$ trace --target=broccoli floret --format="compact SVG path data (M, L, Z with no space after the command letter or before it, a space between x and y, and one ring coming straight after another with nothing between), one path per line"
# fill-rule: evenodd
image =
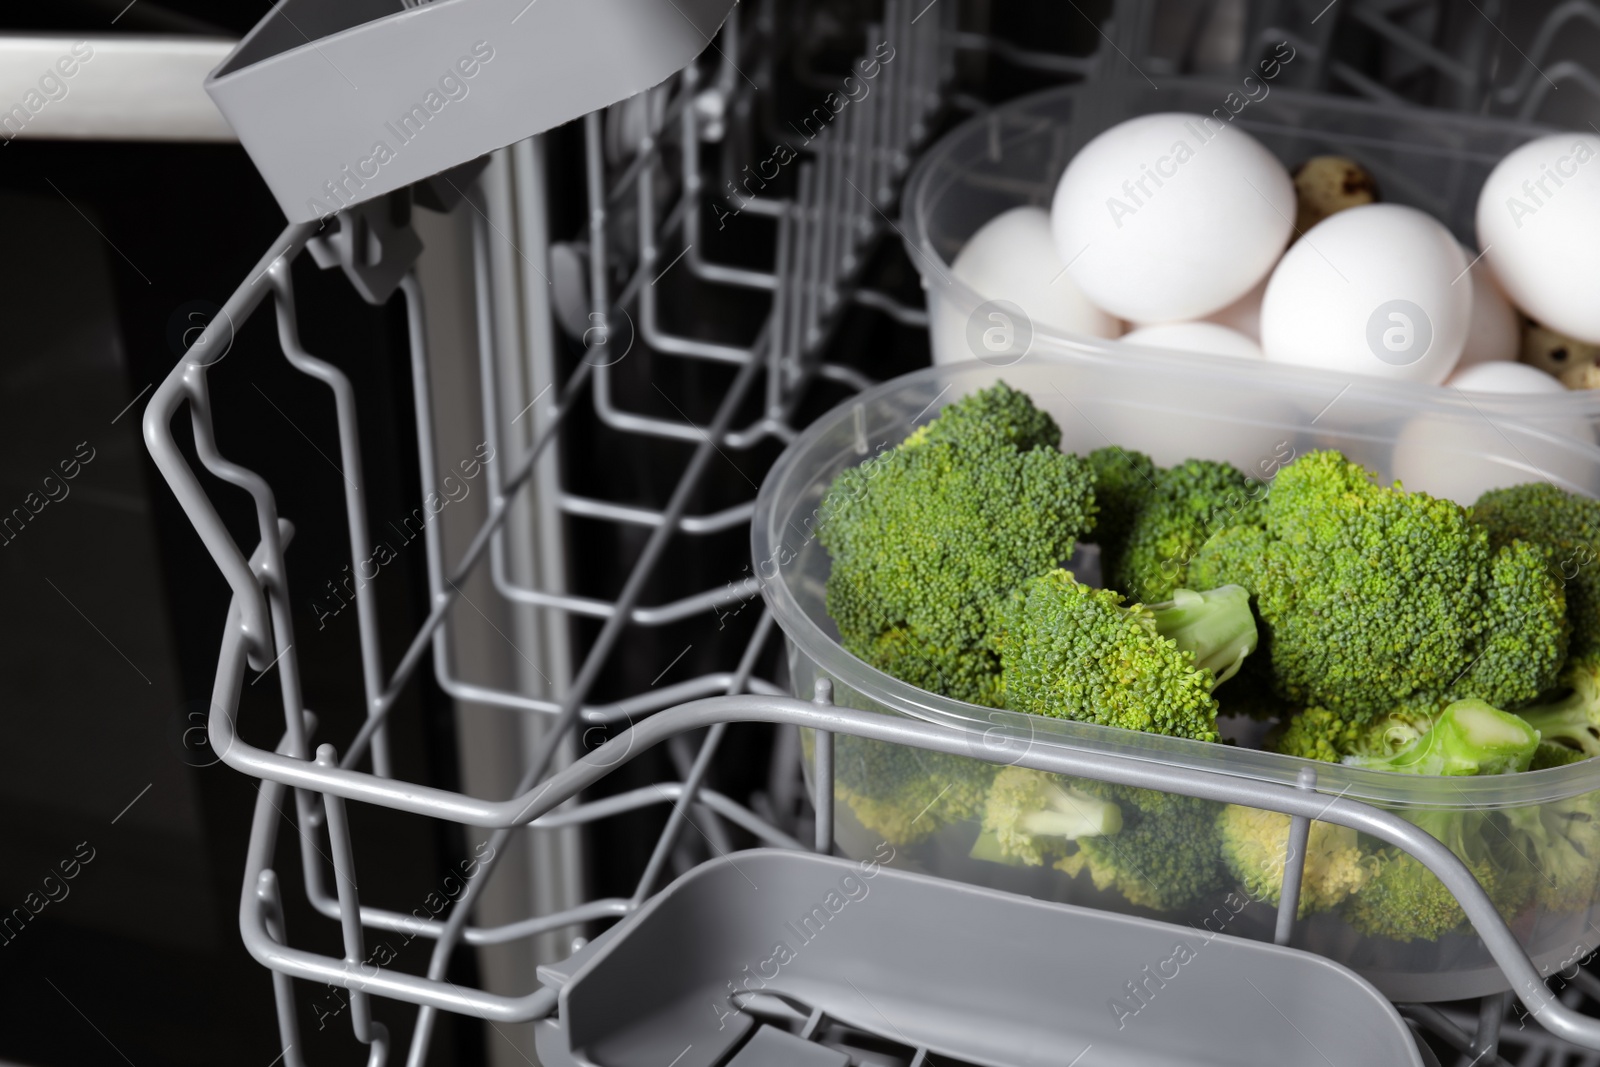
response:
M1474 521L1484 525L1496 546L1519 539L1544 546L1551 551L1549 567L1564 582L1573 656L1587 656L1600 651L1600 502L1571 494L1545 481L1485 492L1470 511Z
M1403 942L1418 940L1434 941L1462 925L1466 917L1452 893L1421 863L1401 849L1386 846L1375 849L1364 861L1372 872L1370 878L1345 906L1344 916L1351 926L1363 934ZM1485 835L1488 814L1474 811L1423 811L1408 814L1408 820L1431 834L1463 861L1503 914L1513 914L1526 900L1525 880L1512 877L1492 859Z
M1545 743L1563 746L1577 753L1579 758L1592 758L1600 754L1600 654L1573 656L1559 680L1567 692L1552 702L1523 708L1518 713L1530 726L1537 730Z
M1095 477L1095 498L1098 509L1093 541L1100 546L1102 574L1108 577L1118 570L1125 543L1139 513L1159 491L1157 478L1161 470L1143 453L1110 445L1090 453L1087 458Z
M1346 762L1403 773L1458 775L1514 773L1526 769L1539 742L1538 734L1517 718L1478 701L1462 701L1445 708L1429 732L1392 757L1349 757ZM1382 845L1372 852L1373 876L1346 907L1346 918L1359 932L1398 941L1435 940L1459 926L1465 917L1454 897L1425 866L1401 849ZM1430 833L1463 861L1504 915L1514 912L1526 901L1528 882L1494 860L1489 838L1502 835L1498 829L1488 834L1490 814L1479 810L1426 810L1407 815L1411 822Z
M1011 859L1033 867L1068 855L1072 842L1086 837L1117 833L1122 825L1120 809L1116 804L1076 788L1065 778L1045 772L1019 767L1006 767L997 774L989 790L983 824L985 836L992 835L998 859ZM981 840L974 854L985 848L990 842Z
M947 824L975 818L981 813L995 769L994 765L981 761L842 734L835 737L835 798L848 804L863 827L899 847L917 843Z
M1269 749L1282 754L1328 762L1339 762L1347 756L1388 757L1405 747L1431 729L1434 709L1418 710L1399 708L1373 721L1354 721L1324 708L1309 708L1296 714L1274 735L1269 736Z
M1198 595L1187 591L1167 605L1124 607L1120 594L1079 584L1070 573L1058 569L1031 580L1014 594L999 633L1005 703L1011 710L1210 741L1216 740L1214 686L1254 647L1255 629L1246 594L1235 586Z
M1600 792L1592 792L1570 799L1504 809L1512 828L1514 850L1508 864L1519 869L1531 867L1536 897L1547 910L1569 913L1583 910L1600 897ZM1570 691L1552 703L1520 710L1519 716L1542 737L1529 769L1537 770L1582 761L1600 754L1600 653L1593 651L1573 657L1561 679Z
M1525 703L1553 681L1563 656L1564 601L1559 586L1535 565L1535 554L1508 544L1492 551L1485 529L1455 503L1376 484L1370 472L1334 451L1310 452L1280 472L1264 504L1259 532L1225 532L1203 546L1189 570L1191 584L1233 581L1253 592L1277 693L1291 705L1323 707L1354 720L1373 720L1411 699L1482 698L1505 708ZM1503 624L1521 610L1514 626Z
M905 627L894 627L878 635L861 657L884 672L928 691L952 696L987 707L1001 707L1000 680L995 652L987 649L941 647L920 639Z
M990 638L996 615L1011 590L1064 561L1093 522L1093 476L1087 461L1058 452L1059 428L1022 394L1002 383L956 402L890 452L838 474L823 500L817 537L833 557L826 604L848 651L914 685L973 703L995 703L998 660Z
M1561 666L1567 659L1569 636L1564 589L1547 566L1549 552L1545 547L1513 540L1494 549L1490 559L1490 580L1485 592L1483 633L1470 664L1443 690L1419 690L1406 699L1405 704L1431 715L1457 700L1478 699L1498 707L1516 707L1527 703L1556 684Z
M1458 700L1478 699L1498 707L1513 708L1526 704L1557 684L1561 666L1567 659L1569 631L1564 590L1546 568L1547 549L1524 542L1511 542L1495 550L1491 558L1491 578L1485 593L1483 633L1470 664L1443 690L1419 689L1406 699L1405 705L1436 710Z
M1291 826L1289 815L1238 805L1227 805L1217 816L1223 861L1253 899L1264 900L1275 906L1280 902L1285 855ZM1311 822L1297 909L1299 917L1335 908L1364 885L1371 873L1371 865L1366 863L1354 829L1316 821Z
M1581 751L1556 742L1541 740L1528 769L1537 770L1563 766L1583 761L1589 758Z
M1476 647L1480 650L1466 670L1446 688L1446 699L1479 698L1498 707L1515 707L1526 703L1556 684L1557 676L1568 657L1569 633L1566 592L1549 567L1549 550L1524 541L1509 541L1494 550L1484 609L1484 636Z
M1265 528L1259 525L1234 525L1219 530L1201 546L1190 561L1186 576L1193 588L1207 589L1235 583L1251 591L1253 599L1259 598L1258 590L1268 583L1264 569L1268 561L1268 547L1270 539Z
M1191 585L1187 578L1188 565L1200 547L1215 533L1227 527L1256 522L1262 505L1252 494L1252 481L1227 462L1191 459L1178 466L1157 473L1157 489L1135 515L1113 567L1105 571L1107 584L1136 599L1150 602L1168 599L1175 589Z
M1516 773L1527 769L1540 741L1540 733L1519 716L1500 711L1482 700L1457 701L1444 709L1427 732L1393 753L1377 755L1348 755L1342 761L1348 765L1404 773L1447 776Z
M995 437L1023 451L1038 449L1060 450L1061 430L1049 414L1035 406L1027 394L1013 389L1002 381L992 386L949 404L937 417L918 429L908 440L947 441L959 444Z
M1086 869L1097 889L1116 888L1131 904L1159 911L1175 911L1215 897L1225 882L1220 864L1215 802L1156 791L1080 779L1075 784L1079 790L1115 803L1121 810L1122 828L1115 834L1079 838L1076 851L1053 864L1074 877Z
M1236 584L1252 592L1251 607L1260 613L1253 591L1260 587L1262 579L1258 569L1265 565L1266 531L1259 525L1241 525L1224 528L1212 536L1190 561L1186 574L1187 581L1195 589L1212 589L1229 584ZM1270 632L1262 625L1258 630L1258 646L1229 685L1218 692L1222 715L1241 715L1260 720L1270 720L1290 713L1295 709L1278 694L1271 669Z
M1504 809L1514 834L1515 859L1532 865L1536 898L1546 910L1561 913L1583 912L1600 897L1600 792L1591 792L1571 799Z

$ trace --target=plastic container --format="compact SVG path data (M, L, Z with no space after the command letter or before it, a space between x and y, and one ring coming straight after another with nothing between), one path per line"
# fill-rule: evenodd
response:
M1444 397L1420 405L1418 392L1362 381L1335 390L1311 373L1263 381L1256 366L1205 368L1186 355L1133 361L1091 346L1065 345L1058 357L996 368L973 362L930 368L878 386L849 401L809 427L773 467L760 491L753 527L754 557L766 600L786 636L794 693L809 698L819 677L831 678L838 703L964 728L974 751L1007 756L1029 745L1061 744L1292 785L1306 767L1317 772L1317 788L1403 812L1426 808L1469 809L1484 834L1496 840L1507 878L1536 877L1531 850L1512 846L1511 818L1600 802L1600 762L1501 777L1429 779L1316 763L1271 753L982 708L921 691L872 668L843 649L824 605L830 559L815 537L819 503L833 477L932 418L943 405L1001 379L1031 395L1063 428L1063 449L1082 453L1111 441L1147 452L1166 465L1191 455L1228 460L1263 477L1308 449L1334 447L1388 476L1396 442L1417 418L1454 420L1465 406ZM1074 878L1049 866L1016 867L973 858L982 810L922 833L926 825L895 833L898 862L950 878L1058 900L1136 913L1271 940L1275 909L1258 900L1236 910L1227 902L1238 881L1224 877L1212 894L1160 912L1134 904L1114 887L1097 891L1087 874ZM1349 965L1393 999L1416 1002L1474 997L1506 988L1504 978L1471 930L1408 943L1358 934L1339 909L1297 922L1293 944ZM1479 400L1498 425L1484 451L1452 453L1446 476L1525 482L1532 464L1567 472L1557 483L1593 496L1600 481L1600 450L1496 414L1493 404ZM1556 914L1530 902L1506 907L1507 919L1537 964L1555 971L1600 942L1595 889L1585 907ZM888 835L860 824L842 787L836 807L836 841L846 856L867 857ZM841 736L835 761L842 771L872 743Z
M679 878L630 917L563 962L539 969L542 981L560 989L558 1017L537 1024L539 1060L554 1067L692 1067L775 1067L917 1062L1002 1067L1068 1063L1163 1067L1179 1063L1261 1067L1293 1062L1339 1065L1421 1065L1410 1030L1388 1002L1351 972L1307 954L1166 924L1033 901L860 863L803 853L761 850L713 859Z
M1239 100L1238 83L1164 77L1158 92L1143 80L1086 83L1023 97L969 121L947 134L918 162L904 194L902 230L926 291L935 363L955 362L980 355L967 340L967 320L983 301L974 290L952 276L948 266L975 231L1003 211L1026 204L1049 210L1059 177L1076 151L1094 136L1127 119L1152 112L1228 113L1222 104L1231 92ZM1384 201L1413 206L1442 221L1468 249L1477 249L1474 216L1479 193L1490 170L1512 149L1551 130L1527 124L1296 92L1267 84L1268 95L1245 105L1230 122L1251 134L1291 168L1317 154L1339 154L1357 160L1376 178ZM1052 352L1063 335L1031 323L1032 353ZM1444 387L1405 383L1404 390L1420 399L1441 394ZM1599 393L1580 395L1587 410L1600 410ZM1302 373L1297 366L1273 366L1258 371ZM1222 358L1194 356L1205 364Z

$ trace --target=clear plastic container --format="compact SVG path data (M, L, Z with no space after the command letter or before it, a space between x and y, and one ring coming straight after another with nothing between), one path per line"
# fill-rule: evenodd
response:
M1061 425L1065 450L1083 453L1113 440L1170 464L1189 456L1225 459L1266 479L1293 457L1315 448L1337 448L1388 478L1396 443L1416 419L1495 418L1495 432L1478 452L1454 451L1444 475L1510 484L1528 480L1533 466L1566 472L1552 481L1593 496L1600 482L1600 450L1507 416L1484 399L1475 407L1441 396L1420 404L1416 392L1363 381L1332 390L1317 375L1294 375L1264 383L1257 366L1204 368L1185 355L1134 361L1094 346L1066 343L1056 357L996 368L973 362L930 368L868 390L812 424L782 456L761 487L753 527L753 552L764 595L786 637L794 694L811 698L818 678L830 678L838 703L963 728L975 751L1018 753L1024 746L1059 744L1293 785L1301 768L1315 767L1318 788L1406 813L1424 809L1467 811L1481 837L1495 842L1495 866L1509 884L1522 880L1527 892L1504 906L1507 919L1537 964L1554 973L1600 943L1599 886L1571 907L1554 910L1534 901L1535 860L1531 848L1517 846L1514 820L1600 805L1600 762L1501 777L1420 778L1311 762L1272 753L982 708L921 691L867 665L843 649L824 605L830 558L815 538L820 499L838 472L899 441L951 401L1001 380L1026 392ZM1275 908L1240 896L1239 880L1225 873L1194 900L1152 908L1146 892L1094 887L1089 871L1074 877L1050 864L1018 867L974 857L983 804L932 822L888 828L879 811L862 823L841 783L835 830L839 849L857 859L877 854L888 841L896 863L951 878L1044 898L1166 918L1232 934L1271 939ZM1348 923L1346 906L1299 921L1293 943L1351 966L1393 999L1420 1001L1473 997L1505 988L1503 976L1470 929L1406 943L1360 933ZM840 737L837 765L871 756L871 742ZM963 758L937 770L965 782L981 765ZM1204 834L1211 815L1190 810L1181 815Z
M1158 92L1143 80L1086 83L1026 96L966 122L946 135L920 161L906 185L901 229L926 291L935 363L974 359L967 337L967 321L983 300L973 289L950 274L949 265L967 241L986 221L1023 204L1049 210L1059 178L1076 151L1097 134L1131 117L1156 112L1213 113L1239 85L1223 81L1163 78ZM1268 95L1245 106L1231 122L1254 136L1290 168L1317 154L1340 154L1357 160L1376 178L1384 201L1415 207L1442 221L1468 249L1477 249L1473 220L1479 193L1491 169L1512 149L1551 130L1526 124L1270 88ZM1053 352L1062 336L1034 322L1032 353ZM1404 383L1402 389L1420 398L1439 395L1444 387ZM1587 410L1600 410L1600 391L1575 394ZM1290 365L1257 368L1273 375L1308 373ZM1210 366L1227 357L1194 355L1195 360Z

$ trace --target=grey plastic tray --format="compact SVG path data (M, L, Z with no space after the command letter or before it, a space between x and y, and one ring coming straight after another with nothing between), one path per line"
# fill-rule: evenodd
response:
M1281 1067L1283 1063L1421 1065L1410 1031L1386 999L1353 972L1315 955L1181 926L1041 901L890 869L877 864L788 851L760 850L721 857L684 875L629 918L560 965L540 969L541 980L559 988L559 1016L539 1024L538 1051L543 1064L589 1067L843 1066L850 1051L893 1044L908 1062L925 1050L943 1064L1163 1067L1206 1064Z
M707 46L735 0L442 0L405 8L400 0L282 0L241 42L204 84L291 222L309 221L390 192L648 89L687 65Z

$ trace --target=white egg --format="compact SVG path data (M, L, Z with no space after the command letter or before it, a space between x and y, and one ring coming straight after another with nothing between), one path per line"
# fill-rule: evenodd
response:
M1408 487L1469 505L1485 492L1534 480L1551 480L1592 492L1595 473L1592 462L1568 441L1591 445L1595 437L1584 418L1500 413L1477 400L1463 413L1428 412L1411 419L1397 438L1392 460L1393 474ZM1556 378L1534 367L1516 362L1490 361L1456 371L1447 384L1465 394L1560 394L1568 392ZM1529 422L1532 432L1512 424Z
M1232 304L1208 316L1206 320L1238 331L1259 344L1261 329L1260 325L1262 300L1270 277L1269 273L1251 290Z
M1120 338L1126 343L1152 347L1260 360L1265 357L1259 345L1241 332L1212 322L1191 322L1151 325L1137 328Z
M1062 449L1083 454L1111 444L1147 453L1159 466L1174 466L1189 458L1224 460L1257 479L1266 480L1303 446L1300 426L1305 418L1281 396L1250 388L1258 369L1241 360L1238 376L1230 377L1209 372L1202 378L1190 374L1150 375L1142 383L1137 397L1122 403L1098 400L1092 405L1059 401L1051 413L1063 429ZM1048 408L1048 388L1038 402Z
M1372 204L1338 212L1311 229L1288 250L1269 280L1262 306L1262 344L1268 360L1347 372L1438 384L1449 375L1462 351L1471 319L1472 285L1464 276L1469 261L1446 227L1415 208L1391 204Z
M1426 412L1413 417L1397 436L1391 459L1392 475L1408 489L1470 505L1490 489L1509 487L1531 481L1552 481L1563 487L1593 494L1597 488L1596 472L1587 447L1593 445L1593 435L1583 419L1539 420L1532 431L1516 426L1514 417L1469 408L1461 413ZM1478 370L1518 364L1486 364Z
M1087 406L1074 407L1064 399L1065 414L1056 416L1064 429L1064 449L1084 453L1111 443L1145 452L1164 467L1192 458L1225 460L1251 475L1265 480L1293 454L1306 418L1284 393L1260 388L1260 352L1248 338L1217 324L1199 322L1140 327L1122 338L1135 345L1237 356L1234 367L1219 366L1215 359L1202 367L1179 358L1164 367L1150 367L1139 379L1138 389L1113 390Z
M1269 271L1290 237L1295 209L1294 186L1284 166L1257 140L1211 116L1164 113L1138 117L1106 130L1083 147L1068 164L1055 193L1052 217L1058 251L1071 276L1089 299L1112 314L1139 324L1200 319L1240 299Z
M1466 392L1483 393L1531 394L1560 394L1568 391L1558 379L1534 367L1519 362L1491 361L1457 370L1448 381L1449 386Z
M1480 260L1473 265L1468 275L1472 282L1472 312L1467 337L1454 372L1458 377L1464 368L1489 361L1509 361L1518 359L1521 340L1521 326L1515 311L1507 300L1487 262ZM1463 253L1471 260L1477 257L1463 246Z
M1600 343L1600 203L1600 137L1589 133L1561 133L1539 138L1516 149L1499 162L1486 181L1477 203L1476 224L1478 243L1511 301L1540 323L1585 342Z
M946 295L933 300L939 286L936 279L929 288L935 363L974 359L1013 361L1029 351L1035 327L1105 338L1117 337L1122 323L1090 303L1063 268L1054 244L1049 215L1040 208L1023 206L1009 210L989 221L970 238L949 268L953 277L969 286L983 303L971 311Z

